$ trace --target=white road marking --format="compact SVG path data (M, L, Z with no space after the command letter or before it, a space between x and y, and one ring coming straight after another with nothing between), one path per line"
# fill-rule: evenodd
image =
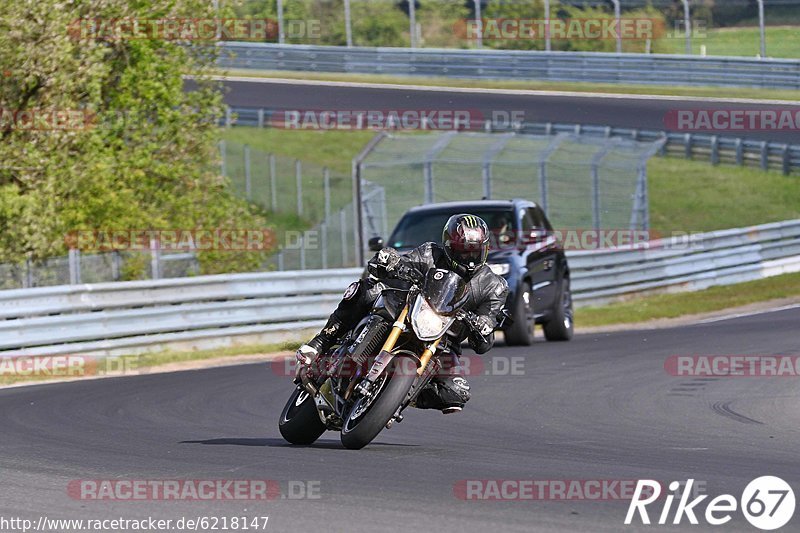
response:
M752 312L740 313L711 318L698 321L694 324L705 324L717 322L739 318L764 314L777 312L791 309L800 308L800 304L792 304L776 308L753 311Z
M691 96L650 95L615 93L602 93L567 91L485 88L411 85L399 84L295 79L251 77L245 76L223 76L217 75L210 78L219 81L227 81L272 84L365 88L418 91L481 94L515 95L556 97L561 96L581 98L639 100L646 100L712 102L724 103L800 106L800 102L784 100L769 100Z

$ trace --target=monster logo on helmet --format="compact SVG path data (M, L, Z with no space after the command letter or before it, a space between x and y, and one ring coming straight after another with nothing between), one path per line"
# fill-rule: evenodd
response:
M486 262L489 248L489 233L487 224L478 216L467 214L457 214L449 218L443 229L442 242L445 251L452 262L456 265L465 269L468 275L472 275L476 270Z

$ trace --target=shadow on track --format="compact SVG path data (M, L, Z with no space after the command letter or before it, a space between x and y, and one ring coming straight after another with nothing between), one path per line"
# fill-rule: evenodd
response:
M280 438L214 438L216 439L194 440L190 440L180 441L180 444L226 445L241 446L285 447L300 448L312 448L345 450L339 440L325 439L319 440L310 445L293 445ZM402 444L373 442L369 446L408 447L418 447L418 444Z

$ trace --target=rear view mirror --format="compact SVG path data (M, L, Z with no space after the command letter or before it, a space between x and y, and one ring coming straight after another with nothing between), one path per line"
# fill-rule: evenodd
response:
M369 239L368 244L370 251L380 251L384 246L384 242L381 236L376 236Z

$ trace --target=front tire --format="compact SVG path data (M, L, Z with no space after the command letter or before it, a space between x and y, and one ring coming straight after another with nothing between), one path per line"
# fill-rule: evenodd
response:
M279 427L280 433L287 442L297 445L308 445L313 443L323 434L326 429L320 418L312 396L303 387L297 387L286 404L280 416Z
M526 281L522 283L520 290L515 299L512 325L504 331L506 344L510 346L529 346L533 344L534 336L533 302L533 294L530 283Z
M373 440L393 417L398 408L405 400L417 376L416 372L409 369L417 367L410 358L397 356L383 374L376 381L372 388L377 388L377 396L370 405L365 398L358 399L349 412L344 422L341 433L341 442L347 449L361 449Z

